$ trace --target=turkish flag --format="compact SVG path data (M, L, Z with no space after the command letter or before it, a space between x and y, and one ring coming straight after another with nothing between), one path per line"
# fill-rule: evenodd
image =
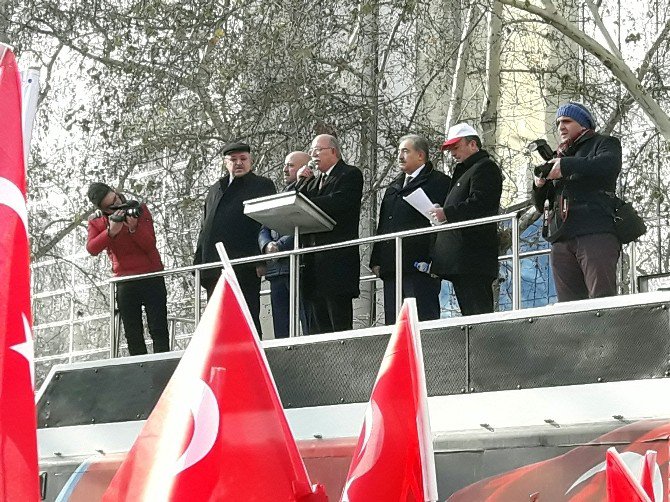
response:
M322 487L312 487L283 411L280 400L263 351L254 329L250 314L236 280L225 270L190 343L166 388L134 444L103 497L104 501L274 501L319 502L328 500Z
M606 453L610 445L617 444L620 451L620 456L633 473L635 478L647 483L651 500L658 502L667 501L668 463L669 459L668 442L670 435L670 422L666 420L645 420L626 425L596 438L586 446L579 446L558 457L525 466L475 483L460 490L449 497L449 502L469 502L475 500L485 500L489 502L505 502L513 500L528 500L531 494L536 495L538 501L548 500L555 501L586 502L607 500ZM650 455L646 452L653 448L657 454L652 466ZM649 480L645 482L642 474L646 469Z
M38 501L39 495L36 437L36 416L34 400L33 343L31 329L32 319L30 297L29 242L26 200L26 178L22 135L21 106L21 85L20 76L14 54L0 43L0 111L3 117L0 121L0 379L0 500L15 501Z
M606 459L607 502L653 502L646 493L640 483L633 474L614 447L607 449Z
M412 297L405 300L382 361L366 412L364 423L347 477L342 497L342 502L384 501L421 502L437 500L437 491L431 431L428 415L426 387L422 352L415 301Z
M654 500L654 480L657 463L657 452L653 450L646 451L641 477L640 475L640 483L644 491L649 497L650 499Z

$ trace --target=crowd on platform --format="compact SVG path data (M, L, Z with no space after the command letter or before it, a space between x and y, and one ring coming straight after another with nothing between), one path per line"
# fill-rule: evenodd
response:
M552 269L559 301L616 295L616 265L621 247L615 233L611 198L622 163L620 140L595 132L596 124L591 112L581 103L568 102L557 109L556 120L560 142L544 173L534 179L533 202L544 218L543 235L551 244ZM479 133L467 122L452 126L440 148L450 153L455 163L450 176L435 169L430 160L429 141L411 133L399 139L397 158L399 173L386 187L379 211L377 235L498 215L504 177L499 166L483 147ZM236 276L260 336L260 282L263 275L270 282L274 338L288 337L289 318L289 259L272 259L272 253L293 249L293 237L266 227L244 214L244 201L276 193L272 180L253 173L253 158L250 145L234 141L223 148L225 174L208 190L193 264L220 262L215 244L222 241L230 259L267 254L265 263L235 265ZM498 278L498 239L496 222L402 239L402 297L416 297L419 320L439 319L441 279L451 281L462 316L494 311L493 283ZM364 181L361 170L345 162L337 137L323 134L314 137L308 152L290 152L284 161L284 191L299 191L336 222L330 231L303 235L303 246L331 244L358 238L361 203ZM88 197L98 210L89 220L87 250L95 255L106 249L116 277L162 271L151 214L146 204L132 204L106 184L97 182L89 186ZM325 333L353 329L353 299L359 296L360 251L352 246L303 255L301 266L300 322L303 334ZM159 277L118 283L117 303L131 355L147 353L142 326L142 309L144 305L154 352L169 350L165 282ZM374 244L368 266L383 282L385 320L388 325L395 321L396 270L394 242L386 241ZM220 271L208 268L201 273L201 283L210 298ZM417 193L433 205L424 213L406 200Z

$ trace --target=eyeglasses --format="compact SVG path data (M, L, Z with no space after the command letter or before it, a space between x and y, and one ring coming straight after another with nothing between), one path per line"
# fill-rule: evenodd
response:
M333 147L312 147L308 152L308 154L311 155L320 154L322 150L333 149Z

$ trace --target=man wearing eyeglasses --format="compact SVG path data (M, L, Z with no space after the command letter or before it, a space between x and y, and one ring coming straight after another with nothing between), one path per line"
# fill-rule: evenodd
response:
M90 185L87 194L90 201L98 210L88 219L88 234L86 248L91 255L96 256L106 250L112 264L113 274L118 277L159 272L164 268L157 248L152 216L146 204L129 204L124 196L104 183L97 182ZM146 312L148 328L153 342L153 353L169 351L169 339L167 319L167 293L164 278L161 276L121 282L117 286L116 299L119 312L122 321L130 355L147 354L142 319L142 305Z
M358 168L347 164L342 158L340 144L333 135L321 134L313 139L309 153L317 168L315 172L306 165L298 173L300 191L336 222L332 231L306 235L304 240L309 246L330 244L359 238L358 229L364 176ZM306 254L304 258L304 297L308 318L308 329L310 334L350 330L353 324L353 298L359 297L360 254L357 246Z
M203 219L194 259L194 265L221 261L215 246L217 242L222 242L230 259L259 255L257 238L262 225L244 214L243 201L276 193L273 182L268 178L259 176L252 172L252 157L249 145L235 142L227 144L222 151L226 173L209 190L205 200ZM264 265L251 263L234 266L236 275L259 335L261 331L259 316L260 310L260 277L264 272ZM208 269L201 272L201 283L210 299L220 275L220 269Z

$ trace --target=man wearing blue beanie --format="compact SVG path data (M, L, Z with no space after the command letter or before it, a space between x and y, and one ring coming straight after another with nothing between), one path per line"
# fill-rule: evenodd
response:
M594 117L584 104L569 102L558 107L556 119L560 143L553 159L548 162L553 165L546 177L535 177L533 196L535 206L544 215L543 236L552 244L551 253L552 270L559 302L616 295L616 268L621 246L615 232L612 194L614 194L622 162L621 142L616 138L596 133Z

